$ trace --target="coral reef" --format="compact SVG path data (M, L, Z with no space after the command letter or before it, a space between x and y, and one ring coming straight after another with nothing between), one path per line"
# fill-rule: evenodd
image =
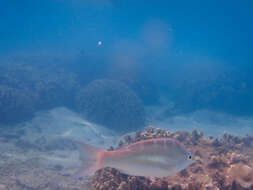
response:
M117 81L105 79L97 80L92 82L79 92L77 99L77 104L80 110L89 120L106 126L121 132L123 132L127 129L128 130L137 130L138 127L143 127L145 124L145 116L144 109L143 105L141 101L132 90L122 83Z
M238 114L248 114L252 113L252 102L245 97L250 97L252 93L252 84L248 83L244 72L240 72L234 68L223 65L222 67L217 67L212 64L208 60L204 60L205 64L201 64L201 60L199 63L186 64L185 66L180 66L177 71L175 71L174 80L170 81L169 80L170 84L167 93L171 95L173 102L175 102L177 108L185 112L197 110L202 109L206 109L223 111L227 113ZM187 73L182 76L181 73ZM239 109L243 107L243 110Z
M78 157L77 147L73 141L65 139L57 139L51 140L44 138L39 138L32 142L25 141L23 132L16 132L0 134L0 190L88 190L219 190L253 190L253 136L248 136L242 137L225 134L219 138L205 137L203 133L195 130L191 133L183 131L173 133L159 128L147 127L144 132L137 132L133 135L125 135L122 141L115 147L111 147L110 150L117 149L123 146L145 139L167 137L176 139L184 144L194 155L195 163L180 172L168 177L151 179L143 177L129 176L113 168L105 168L97 171L94 175L89 178L79 178L77 179L73 177L81 166L81 162ZM16 138L8 138L12 136Z
M38 63L38 59L34 64L28 63L18 62L8 63L1 65L0 70L0 114L4 117L1 117L1 123L9 123L18 122L26 119L31 117L34 112L43 109L49 109L58 106L65 106L70 107L75 104L73 102L76 90L78 88L78 84L76 81L76 76L72 73L62 69L59 65L55 64L46 65Z
M34 107L34 103L32 100L33 96L29 94L30 93L26 90L22 90L14 88L4 85L0 85L0 108L1 122L4 123L11 122L14 118L16 122L17 121L20 121L31 116L35 108Z
M214 139L213 137L205 138L202 132L195 130L191 133L183 131L174 133L161 129L155 129L151 127L147 127L145 132L139 132L134 136L125 136L124 141L121 141L116 149L131 143L145 139L165 137L175 138L184 144L194 155L196 162L184 170L174 175L163 178L151 179L141 177L127 176L112 168L105 168L96 172L95 174L91 179L91 183L94 188L98 190L137 190L141 189L150 190L219 190L234 190L253 189L253 165L252 136L241 137L224 134L220 139Z

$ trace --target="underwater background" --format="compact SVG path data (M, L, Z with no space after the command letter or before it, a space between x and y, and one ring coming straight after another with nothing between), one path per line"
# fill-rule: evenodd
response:
M127 144L147 137L143 134L130 141L125 135L134 135L150 126L175 133L179 131L188 132L181 141L189 142L188 136L194 139L193 145L206 146L203 142L195 142L196 134L202 137L197 131L202 131L205 136L211 139L223 139L220 143L230 150L243 154L247 150L242 147L234 147L236 143L251 145L253 130L253 51L253 24L253 2L249 0L241 1L189 1L79 0L15 0L0 2L0 151L0 189L87 189L92 188L99 189L93 179L93 187L85 180L74 183L71 176L76 168L81 167L77 149L72 141L80 141L105 149L116 147L125 140ZM247 158L249 168L253 161L250 153ZM110 184L103 189L121 189ZM152 138L155 131L146 129ZM138 189L135 185L125 189ZM234 135L242 140L240 141L233 139ZM250 174L253 183L253 168ZM35 180L35 175L42 176ZM146 185L145 189L152 189Z

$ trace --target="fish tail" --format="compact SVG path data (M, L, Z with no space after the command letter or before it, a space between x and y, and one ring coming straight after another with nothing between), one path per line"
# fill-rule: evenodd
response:
M97 170L101 168L102 168L102 158L104 150L102 150L100 149L84 143L78 142L75 143L77 144L79 151L79 158L82 162L82 166L80 170L76 173L75 177L78 178L86 176L91 175Z

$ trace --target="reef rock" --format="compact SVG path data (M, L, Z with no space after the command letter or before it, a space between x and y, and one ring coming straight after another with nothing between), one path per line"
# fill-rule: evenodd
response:
M32 100L33 96L32 98L28 90L15 88L4 85L0 85L0 107L1 123L11 123L15 120L16 121L20 121L24 119L25 118L29 118L31 117L34 110L34 103Z
M1 123L17 123L31 117L35 111L49 109L60 106L71 107L74 103L75 92L79 85L76 81L76 75L64 69L55 63L49 64L45 64L41 63L41 60L35 60L31 63L28 59L24 62L18 59L19 60L9 63L5 63L0 66L0 107Z
M136 135L131 137L127 136L120 143L116 149L129 144L145 139L166 137L178 139L182 144L194 154L195 162L187 168L180 172L164 178L158 178L151 180L144 177L127 176L114 169L109 168L105 168L98 171L92 176L91 181L92 186L96 189L117 190L137 190L141 189L150 190L240 190L253 189L253 154L250 137L238 137L226 134L218 139L208 138L204 137L203 133L195 130L191 133L185 132L185 131L173 133L172 132L160 129L155 129L150 126L146 128L146 132L138 132Z

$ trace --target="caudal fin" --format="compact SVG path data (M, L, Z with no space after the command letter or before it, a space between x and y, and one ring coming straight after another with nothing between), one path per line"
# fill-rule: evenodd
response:
M78 146L80 159L82 162L82 168L77 172L76 176L77 178L89 175L91 175L97 170L101 168L101 161L102 157L101 157L103 150L97 148L87 144L79 142L75 142Z

